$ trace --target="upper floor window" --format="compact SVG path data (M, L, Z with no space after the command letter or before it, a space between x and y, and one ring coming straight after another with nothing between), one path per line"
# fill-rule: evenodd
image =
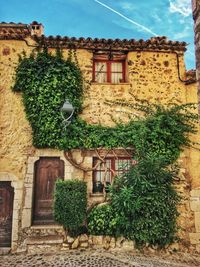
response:
M102 83L113 83L118 84L116 83L121 83L125 82L125 61L119 60L95 60L94 63L93 75L93 79L95 82Z

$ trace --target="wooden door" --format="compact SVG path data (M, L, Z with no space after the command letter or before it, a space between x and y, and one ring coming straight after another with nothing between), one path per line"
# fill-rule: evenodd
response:
M11 247L12 226L13 203L14 195L14 190L11 186L11 182L0 182L0 247Z
M60 178L63 179L64 175L64 162L58 158L44 157L46 158L40 158L40 160L36 162L35 167L35 181L34 188L35 186L34 195L34 202L33 223L36 224L51 224L54 222L53 217L53 195L55 183L56 179Z

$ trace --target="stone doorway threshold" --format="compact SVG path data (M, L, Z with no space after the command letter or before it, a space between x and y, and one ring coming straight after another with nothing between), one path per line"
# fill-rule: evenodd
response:
M11 247L0 247L0 256L5 255L10 253L11 249Z

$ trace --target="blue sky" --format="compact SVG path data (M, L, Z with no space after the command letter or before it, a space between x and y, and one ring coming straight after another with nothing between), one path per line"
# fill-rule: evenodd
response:
M186 41L189 45L185 57L187 69L195 68L194 45L193 21L191 13L191 0L101 0L31 0L0 0L0 20L7 22L12 21L18 23L18 22L29 23L36 20L44 25L45 29L45 35L59 35L64 36L109 38L132 39L148 39L154 35L166 35L170 40Z

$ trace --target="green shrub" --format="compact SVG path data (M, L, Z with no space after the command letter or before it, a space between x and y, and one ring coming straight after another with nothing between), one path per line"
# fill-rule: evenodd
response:
M65 181L61 180L57 180L56 183L54 195L54 216L56 221L64 226L70 232L74 235L78 234L82 231L86 217L87 199L87 188L85 182L74 179L72 180L67 180Z
M95 235L105 235L116 236L118 235L117 226L118 216L109 204L104 204L106 205L97 206L93 208L88 217L88 230L90 234Z
M139 161L138 164L131 168L129 172L125 173L122 177L119 177L111 188L110 196L112 205L116 211L121 216L118 220L118 227L121 234L127 238L135 241L137 245L144 245L147 243L161 247L171 243L176 240L176 230L177 232L176 219L178 215L176 206L180 198L173 187L173 182L175 173L165 168L165 160L161 159L146 158Z

